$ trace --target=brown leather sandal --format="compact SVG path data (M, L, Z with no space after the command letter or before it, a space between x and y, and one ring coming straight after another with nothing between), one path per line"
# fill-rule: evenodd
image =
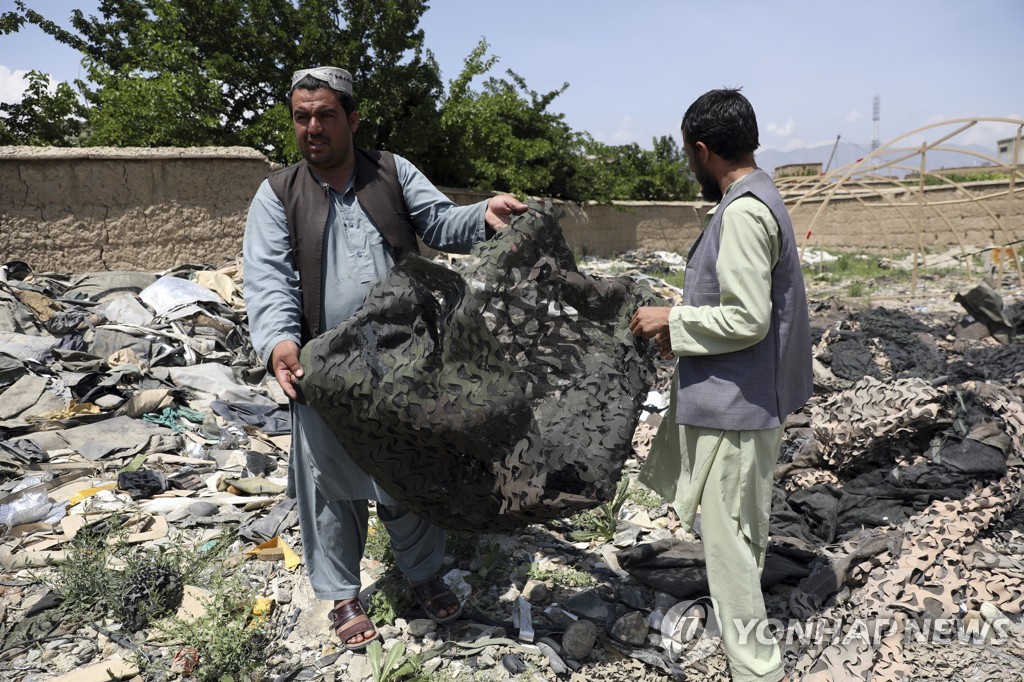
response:
M462 606L458 598L450 588L437 576L425 582L417 585L411 585L412 592L430 619L436 623L441 624L450 622L462 616ZM444 617L437 615L443 610L449 609L453 607L457 607L455 611Z
M331 622L331 628L348 651L360 651L366 648L369 643L379 638L380 634L375 625L365 613L357 597L341 603L328 613L328 617ZM374 631L372 636L360 642L350 644L348 640L357 635L362 634L370 630Z

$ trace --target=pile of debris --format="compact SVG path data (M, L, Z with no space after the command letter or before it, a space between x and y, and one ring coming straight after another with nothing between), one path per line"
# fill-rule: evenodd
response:
M250 348L237 264L217 269L187 265L162 274L109 272L76 276L34 272L24 263L0 267L0 669L17 681L192 678L218 679L217 649L198 646L166 621L197 622L224 606L211 574L172 561L174 555L224 557L218 570L239 572L256 597L241 618L238 655L263 664L268 680L400 679L401 669L419 679L716 680L727 676L706 592L699 535L683 530L669 507L634 482L658 423L673 366L662 362L616 498L594 510L501 534L451 534L445 577L466 602L463 618L439 627L414 609L382 598L392 565L385 550L374 551L375 525L363 565L366 594L380 619L391 661L345 651L328 633L327 604L315 601L305 579L295 511L285 494L290 426L286 399ZM912 304L856 310L811 292L817 386L813 400L789 420L778 469L766 587L768 611L795 679L1024 679L1024 512L1021 507L1024 409L1024 300L998 309L988 291L962 299L990 301L972 309L943 293ZM110 562L124 575L114 614L79 613L65 600L71 579L87 584L85 548L108 545ZM598 276L645 269L645 258L611 264L587 259L581 267ZM661 294L673 300L678 290L652 279Z

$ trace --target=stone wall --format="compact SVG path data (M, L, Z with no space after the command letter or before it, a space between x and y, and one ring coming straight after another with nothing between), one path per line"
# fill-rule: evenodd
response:
M22 259L38 271L80 272L100 269L158 271L184 263L222 264L238 257L247 212L253 193L272 167L262 154L247 148L144 149L0 147L0 263ZM1024 239L1024 186L1015 195L978 202L962 201L954 191L938 187L925 190L930 207L921 208L915 195L894 190L884 195L834 197L818 216L821 200L789 201L799 244L814 224L808 245L837 251L909 253L920 246L928 253L1008 244ZM613 205L554 202L564 211L561 223L567 240L577 255L610 256L634 249L676 251L685 254L699 232L701 220L710 205L705 202L617 202ZM442 188L456 203L467 204L489 197L490 193ZM1006 185L992 182L972 185L975 193L1005 193Z

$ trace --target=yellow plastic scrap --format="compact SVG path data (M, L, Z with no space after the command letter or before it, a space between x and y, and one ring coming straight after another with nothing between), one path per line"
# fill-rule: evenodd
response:
M269 597L258 597L255 602L252 608L252 615L257 617L264 616L269 614L274 603L273 599Z
M71 507L96 494L108 490L115 490L118 482L114 481L102 485L82 490L70 497L67 501L68 506Z
M262 628L266 623L274 604L274 599L267 597L257 597L253 605L251 611L251 618L247 626L250 629Z
M260 560L273 561L284 559L286 569L293 570L301 564L301 559L295 551L283 540L279 537L274 538L251 549L245 551L246 556L252 556Z

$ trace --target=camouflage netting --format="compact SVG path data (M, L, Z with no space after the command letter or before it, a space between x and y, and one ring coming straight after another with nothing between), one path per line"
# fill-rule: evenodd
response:
M832 626L835 634L815 640L807 647L794 647L795 665L789 670L792 678L818 682L841 679L920 680L919 671L938 666L921 661L921 647L928 645L931 624L955 619L960 632L932 639L947 648L960 645L965 656L977 656L980 641L1006 641L1009 652L996 652L1011 665L999 679L1019 679L1018 657L1024 652L1021 641L1007 634L1008 622L998 626L985 619L971 621L986 604L1017 620L1024 606L1024 567L1020 560L1022 534L999 528L1000 521L1020 508L1024 491L1020 462L1024 451L1024 410L1018 397L1005 387L970 382L960 387L985 414L985 419L996 419L1011 466L1006 474L995 481L972 478L972 491L961 499L937 499L919 513L888 527L868 528L850 536L823 561L812 567L812 573L789 597L792 614L802 619L808 632ZM856 625L876 622L882 625L874 638ZM883 429L896 435L898 419ZM826 600L842 586L844 593ZM1016 667L1017 678L1009 673ZM944 667L956 668L951 661Z
M451 268L411 254L371 289L358 314L304 346L301 357L305 375L301 388L307 402L317 408L353 458L392 495L443 528L500 530L589 508L613 496L654 373L652 344L635 339L627 325L637 306L667 304L647 288L626 277L605 280L580 274L552 210L533 207L500 236L480 245Z

